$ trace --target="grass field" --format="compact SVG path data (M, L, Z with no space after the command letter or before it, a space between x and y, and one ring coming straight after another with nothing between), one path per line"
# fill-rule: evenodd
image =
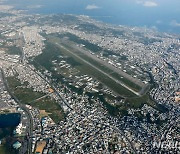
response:
M84 62L80 59L69 52L62 48L53 46L53 48L54 49L49 50L50 53L49 53L45 56L46 53L44 51L43 59L48 59L45 64L43 64L42 59L42 57L38 59L34 59L37 61L47 69L49 69L50 68L52 64L49 62L47 62L48 61L52 60L53 57L58 53L60 54L58 55L63 55L71 57L73 60L74 61L78 62L80 65L75 66L81 73L91 75L89 76L93 76L98 80L114 91L118 94L125 97L134 97L135 95L130 91L125 88L119 84L118 84L110 78L107 76L106 76L100 72L96 69L95 69L91 66ZM104 68L105 71L105 72L109 73L113 72L109 69L99 65L98 68L99 66L102 70ZM94 64L98 62L91 60L93 59L89 59L90 62ZM53 44L48 42L48 45L52 46L52 45ZM54 56L52 52L52 50L54 52ZM51 58L49 55L51 54ZM53 41L55 40L50 40ZM49 65L47 64L50 63ZM85 58L84 56L83 58ZM86 58L88 58L87 56Z
M33 89L28 88L24 88L20 87L22 86L19 80L15 77L8 77L7 79L9 87L13 90L13 92L18 99L22 104L26 104L30 102L31 102L31 101L43 96L44 95L43 93L35 92L34 93Z
M83 74L87 74L94 77L103 83L111 89L120 95L127 97L131 97L135 96L134 94L123 87L119 85L114 81L108 77L103 75L102 74L102 73L97 70L93 68L89 65L85 63L76 57L66 51L65 50L58 47L49 42L46 43L46 48L43 53L39 56L35 58L33 64L37 66L36 67L40 68L43 67L51 72L54 72L54 77L55 76L57 77L56 73L55 73L52 68L53 68L52 60L54 60L58 57L56 56L62 55L70 57L72 57L68 60L75 65L72 65ZM37 65L38 64L40 65ZM59 76L60 78L60 75Z
M120 81L121 81L134 90L138 92L139 91L140 91L142 87L129 80L116 72L115 72L106 66L101 64L97 61L91 58L84 54L80 53L77 52L79 51L74 51L76 50L71 47L65 44L62 45L64 46L68 49L72 51L82 58L88 62L89 62L95 66L100 69L104 72L108 74L112 74L110 75Z
M139 91L143 88L142 87L135 83L131 81L119 74L115 72L106 66L101 64L97 61L86 55L81 52L77 51L77 49L75 49L69 45L64 43L62 45L66 48L74 53L88 62L92 64L104 72L108 74L111 74L112 77L122 82L128 86L132 89L138 92ZM84 61L82 64L82 60L79 59L72 54L68 53L67 51L63 52L65 50L61 48L60 51L64 53L63 54L67 55L74 59L83 65L85 65ZM56 43L61 43L61 41L58 37L52 36L48 36L49 39L52 44L58 42ZM77 42L77 38L78 39L76 36L68 34L67 36L69 36L70 40L75 40L75 42L81 44L79 43L85 44L81 42ZM90 50L93 52L95 50L96 52L97 48L98 47L94 47L92 48L88 48ZM91 71L93 69L95 69L91 67ZM83 41L82 39L81 41ZM86 47L87 49L87 45ZM102 76L102 73L101 74Z
M64 113L62 109L58 103L54 100L49 97L46 97L37 101L33 101L39 98L46 94L35 92L32 89L19 87L22 85L16 77L8 77L7 79L9 87L11 88L14 94L17 98L22 104L28 104L39 109L40 110L44 110L49 113L49 115L56 124L64 118Z
M64 77L60 75L59 75L55 72L54 72L52 68L54 67L52 63L52 60L57 60L58 55L62 55L67 57L71 57L68 63L71 63L72 66L78 70L83 74L87 74L94 77L108 87L120 95L120 96L128 98L126 100L126 104L124 104L120 106L115 107L108 105L108 102L104 103L107 108L108 106L109 111L113 114L115 114L113 112L117 113L119 111L115 108L118 108L124 112L128 107L129 103L130 105L130 107L135 108L142 107L144 103L145 104L147 103L152 105L153 107L153 101L151 101L149 100L149 96L147 95L140 97L138 97L134 94L125 88L119 85L111 79L106 76L102 75L102 73L92 67L86 63L85 63L78 58L72 54L68 52L64 49L56 46L51 43L51 41L55 41L56 40L50 40L50 42L47 42L46 44L46 48L42 54L35 58L34 64L35 62L38 64L39 68L44 68L48 70L53 73L52 76L59 79L60 80ZM103 67L105 66L100 65L102 66L97 66L101 69L106 69L107 74L108 73L112 72L111 70L107 68L107 69ZM112 74L118 78L119 77L118 74ZM123 78L124 82L128 82L125 78L124 80ZM92 59L91 62L96 63ZM89 57L85 57L88 59L86 60L91 60L87 58ZM131 82L128 83L131 84Z
M55 45L55 41L60 41L56 38L52 37L49 38L51 39L46 42L46 48L43 52L42 54L35 58L33 62L35 66L39 69L45 69L49 70L52 74L53 79L58 79L55 81L57 81L61 82L64 77L62 74L63 70L61 68L61 74L57 74L57 72L53 70L54 66L52 63L53 59L58 61L58 56L60 56L67 57L68 61L68 63L72 65L73 68L78 69L80 73L85 74L89 74L87 75L93 76L98 80L120 95L120 96L124 96L126 99L125 103L118 104L114 106L114 105L109 104L103 97L96 96L98 97L103 101L104 105L108 110L111 115L127 115L127 109L130 108L136 108L134 109L141 108L144 104L148 104L154 108L159 110L159 108L155 102L150 99L148 94L146 94L140 97L137 97L136 95L129 91L125 88L119 85L107 77L102 75L102 73L95 69L91 66L86 63L85 63L80 59L64 49L60 47ZM106 69L107 74L108 73L112 73L113 72L109 69L101 65L97 66L101 69ZM84 56L83 58L89 61L91 60L91 62L97 65L98 65L96 61L94 61L91 59L89 59L83 55L80 56ZM113 76L118 78L121 77L116 75L118 74L113 74ZM123 82L127 82L129 81L125 79L121 79L125 81ZM139 89L141 87L134 87L135 89ZM132 84L130 81L128 84ZM131 85L132 88L135 85Z
M63 119L64 118L64 114L62 109L58 103L53 100L49 97L45 97L47 98L44 98L40 100L34 102L29 105L31 105L35 107L36 107L41 110L45 110L45 112L49 113L48 115L52 118L55 123L56 123Z

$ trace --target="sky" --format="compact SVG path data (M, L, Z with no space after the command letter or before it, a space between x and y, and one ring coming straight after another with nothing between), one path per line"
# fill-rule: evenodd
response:
M104 21L109 23L126 25L133 26L145 26L150 28L154 28L161 31L180 33L180 0L8 0L7 4L14 5L18 8L30 10L31 13L44 13L42 14L56 13L75 14L80 15L78 14L88 15L96 19Z

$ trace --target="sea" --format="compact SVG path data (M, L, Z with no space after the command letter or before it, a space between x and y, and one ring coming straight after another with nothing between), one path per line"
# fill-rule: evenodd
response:
M8 0L4 3L15 6L18 9L28 10L29 13L48 14L68 14L83 15L87 15L95 19L108 23L120 25L134 26L152 28L164 32L180 34L180 0Z

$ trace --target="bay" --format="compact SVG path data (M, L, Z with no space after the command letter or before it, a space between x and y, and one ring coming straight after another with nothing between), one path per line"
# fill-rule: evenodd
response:
M12 5L19 9L28 10L29 13L48 14L70 14L83 15L87 15L95 19L100 20L104 22L118 25L137 26L152 28L154 28L160 31L172 33L176 33L180 34L180 15L179 17L180 11L180 0L151 0L146 3L148 1L142 0L29 0L7 0L6 4Z

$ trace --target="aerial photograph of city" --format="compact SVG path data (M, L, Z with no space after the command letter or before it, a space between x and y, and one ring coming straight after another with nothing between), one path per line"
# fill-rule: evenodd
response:
M180 154L180 0L0 0L0 154Z

